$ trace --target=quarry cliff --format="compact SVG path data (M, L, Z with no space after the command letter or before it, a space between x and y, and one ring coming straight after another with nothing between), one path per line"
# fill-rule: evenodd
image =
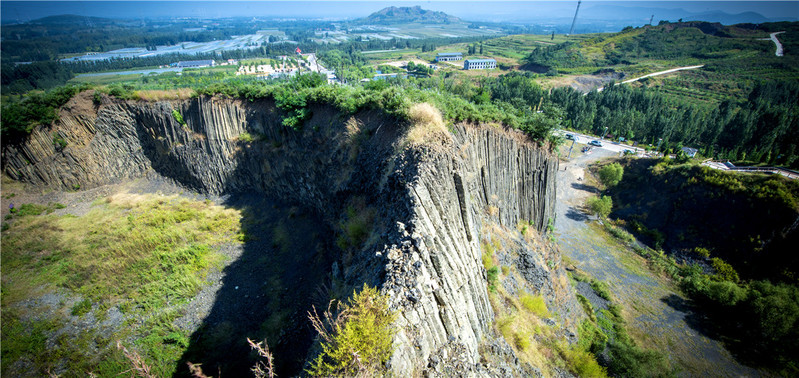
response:
M14 180L61 190L81 190L137 178L160 177L196 192L219 196L235 193L257 193L312 211L337 235L330 235L329 264L318 277L304 277L314 285L327 288L332 293L348 293L368 283L389 296L391 308L398 313L390 369L401 376L409 372L478 375L526 375L535 373L535 366L521 366L512 349L496 331L483 258L486 240L502 240L501 261L519 275L506 290L542 295L566 338L572 337L581 313L568 284L559 254L550 243L527 244L514 234L521 225L543 235L554 218L556 159L547 145L537 143L521 132L494 125L456 124L422 144L406 137L415 126L372 109L347 116L326 105L311 105L312 116L297 130L283 126L281 113L272 101L208 97L166 101L125 101L105 96L93 99L89 92L79 94L60 110L59 119L52 126L36 128L26 140L3 146L3 172ZM346 225L355 218L368 219L369 231L362 235L349 235ZM298 313L309 310L298 303Z

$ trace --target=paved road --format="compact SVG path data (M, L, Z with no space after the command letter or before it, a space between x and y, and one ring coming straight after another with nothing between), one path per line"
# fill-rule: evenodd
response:
M606 236L604 232L597 232L590 218L580 210L585 200L595 192L594 188L585 184L586 169L589 164L599 159L618 155L616 146L611 145L606 148L595 148L589 156L575 150L571 162L563 163L557 177L557 194L555 234L561 253L579 268L594 277L607 283L618 302L622 302L631 333L647 347L666 352L684 376L760 376L760 372L739 364L723 346L720 342L703 333L701 329L692 325L700 321L702 317L692 312L687 301L671 288L669 283L651 273L644 265L644 261L626 247L620 245Z
M608 140L600 139L599 137L582 134L570 131L556 130L555 133L562 136L566 134L573 134L577 143L587 144L591 141L597 140L603 145L602 149L618 154L626 150L631 150L637 154L645 152L642 148L635 147ZM575 146L575 149L572 153L572 157L576 156L581 153ZM571 143L567 141L564 145L566 149L571 146Z
M656 72L632 79L627 80L614 84L617 85L624 84L634 82L644 78L662 75L680 71L685 70L697 69L705 66L703 65L696 65L694 66L679 67L667 70ZM600 92L604 89L601 87L596 90Z
M775 37L779 34L784 33L784 31L780 31L780 32L771 33L770 35L770 39L775 43L776 47L776 51L775 55L780 57L784 56L783 51L783 47L779 40Z
M158 74L168 72L181 72L184 68L155 68L151 69L135 70L109 72L91 73L80 74L75 77L93 77L98 76L121 75L146 74Z

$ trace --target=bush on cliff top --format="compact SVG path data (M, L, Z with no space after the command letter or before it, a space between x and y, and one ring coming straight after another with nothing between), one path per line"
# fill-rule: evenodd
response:
M85 84L80 86L70 86L60 87L49 91L30 94L20 101L16 102L14 101L3 104L2 109L0 126L3 138L23 136L29 134L36 126L50 124L58 118L57 113L57 109L67 103L73 96L82 91L89 89L91 87Z

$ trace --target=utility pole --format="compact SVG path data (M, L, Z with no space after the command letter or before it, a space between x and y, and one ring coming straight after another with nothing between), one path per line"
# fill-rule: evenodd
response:
M570 35L572 34L576 23L577 17L579 10L581 2L581 0L578 0L578 4L576 9L574 18L569 33L566 35Z
M569 153L567 159L570 159L571 153L575 143L576 143L577 137L575 134L572 145L570 147Z
M654 15L655 14L652 14L649 23L650 27L651 26L653 21Z

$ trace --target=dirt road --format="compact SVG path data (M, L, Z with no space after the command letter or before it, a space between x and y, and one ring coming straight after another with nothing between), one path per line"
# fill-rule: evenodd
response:
M704 67L704 65L696 65L694 66L679 67L667 70L652 73L639 77L623 81L619 83L616 83L616 85L624 84L633 82L649 77L657 76L667 74L684 70L698 69L699 68ZM596 90L600 92L604 89L601 87Z
M581 209L585 199L596 192L595 188L585 183L587 164L605 157L618 156L618 152L596 147L590 155L579 154L568 163L561 163L561 169L558 173L555 235L563 255L579 268L599 280L606 282L617 300L625 309L624 313L631 333L643 347L664 351L681 370L681 376L761 376L760 372L739 364L720 342L709 337L695 324L700 323L702 316L691 311L690 304L673 289L669 281L655 275L646 267L643 259L599 229Z

